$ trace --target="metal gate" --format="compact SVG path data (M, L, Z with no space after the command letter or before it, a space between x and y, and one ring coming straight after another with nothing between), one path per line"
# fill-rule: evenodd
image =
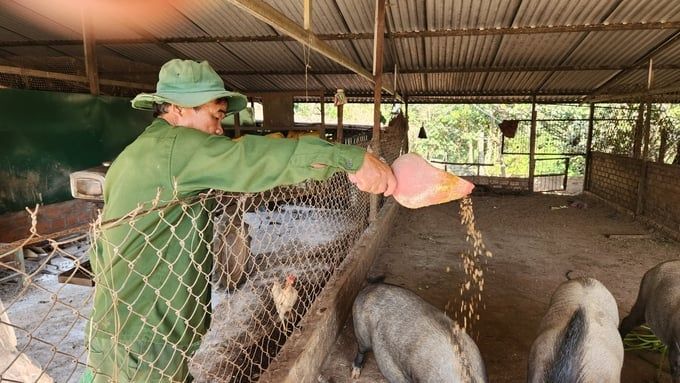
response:
M553 157L547 158L538 158L534 160L535 166L534 181L533 190L537 192L562 191L567 190L567 184L570 160L570 157L561 157L557 158Z

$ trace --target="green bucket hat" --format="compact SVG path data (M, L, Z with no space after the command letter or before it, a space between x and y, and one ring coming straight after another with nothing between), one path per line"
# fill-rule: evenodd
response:
M207 61L198 62L191 60L174 59L164 64L160 70L155 94L143 93L136 96L131 102L133 109L151 110L154 103L169 103L184 107L195 107L226 96L228 103L227 114L238 112L245 108L247 104L247 98L242 94L225 90L223 81Z

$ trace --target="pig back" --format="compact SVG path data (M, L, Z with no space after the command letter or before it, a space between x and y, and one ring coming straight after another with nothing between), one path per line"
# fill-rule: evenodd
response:
M615 299L607 289L598 281L592 278L577 278L561 284L552 295L549 308L541 323L541 331L548 328L560 327L564 327L576 309L583 307L589 316L593 316L597 319L596 323L600 326L604 326L617 328L619 320L618 311Z
M680 330L680 261L668 261L660 264L649 270L643 278L641 293L646 300L645 313L645 319L647 323L657 336L667 344L670 342L673 332Z
M384 365L396 365L402 375L411 377L413 382L459 381L486 382L486 372L478 349L473 340L461 330L454 330L454 322L441 311L410 291L397 286L381 283L369 285L360 292L355 301L353 308L355 327L358 322L370 333L371 345L381 371L388 379L389 371L383 371Z
M582 378L595 382L619 382L623 358L623 346L617 329L618 323L618 311L614 297L599 281L591 278L579 278L562 283L554 292L547 312L541 322L537 338L532 345L529 360L529 382L543 382L549 371L555 371L562 364L571 363ZM580 316L579 323L572 331L578 331L572 340L565 339L568 326L575 326L575 316ZM571 355L564 354L569 348Z

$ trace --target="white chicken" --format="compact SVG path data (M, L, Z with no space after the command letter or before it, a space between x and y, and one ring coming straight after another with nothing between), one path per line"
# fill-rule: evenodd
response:
M293 275L288 275L286 278L283 286L277 281L275 281L271 288L272 297L280 320L284 325L286 320L298 299L298 292L293 286L297 278Z
M0 381L32 382L45 383L53 383L52 378L47 375L38 364L34 362L25 354L17 350L17 341L15 332L10 322L2 301L0 299Z

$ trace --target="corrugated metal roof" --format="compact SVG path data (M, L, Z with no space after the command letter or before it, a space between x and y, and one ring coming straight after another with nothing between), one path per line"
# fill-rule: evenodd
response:
M551 90L563 92L581 92L598 87L602 84L603 78L608 78L616 74L618 71L604 70L600 71L596 70L590 71L559 71L553 73L543 87L544 90Z
M492 63L494 53L500 43L501 36L457 36L453 37L424 37L425 57L431 68L437 69L450 68L477 68L485 66L489 67Z
M495 59L493 63L494 66L516 68L542 66L558 66L567 54L572 48L582 37L584 33L549 33L545 34L523 35L507 35L503 37Z
M648 58L654 61L655 89L676 89L680 72L680 2L673 0L642 2L638 0L390 0L386 5L386 32L383 61L384 81L391 84L395 65L399 74L398 90L410 99L487 100L508 97L523 100L534 95L543 100L579 100L608 92L638 92L646 88ZM349 96L367 97L373 94L373 84L332 60L286 36L285 32L267 24L226 0L169 0L167 8L156 2L152 11L140 14L119 9L121 2L101 0L108 12L93 13L93 26L96 38L103 41L96 49L100 70L110 79L151 79L162 63L179 55L198 60L208 60L222 75L228 86L245 91L291 90L324 88L328 95L343 87ZM78 2L61 0L7 0L0 3L0 64L81 74L83 59L82 28ZM330 47L367 71L372 73L375 0L314 0L312 4L312 31ZM298 0L267 0L263 2L300 26L303 22L303 2ZM148 6L147 2L134 2L135 11Z
M553 0L549 1L541 0L523 0L520 5L517 14L513 23L514 27L553 25L576 25L601 22L609 13L611 8L616 6L617 1L566 0Z
M624 31L602 32L590 32L569 57L566 61L566 65L581 65L586 66L609 65L620 65L624 66L631 65L651 49L674 33L670 30L664 30L660 31Z

